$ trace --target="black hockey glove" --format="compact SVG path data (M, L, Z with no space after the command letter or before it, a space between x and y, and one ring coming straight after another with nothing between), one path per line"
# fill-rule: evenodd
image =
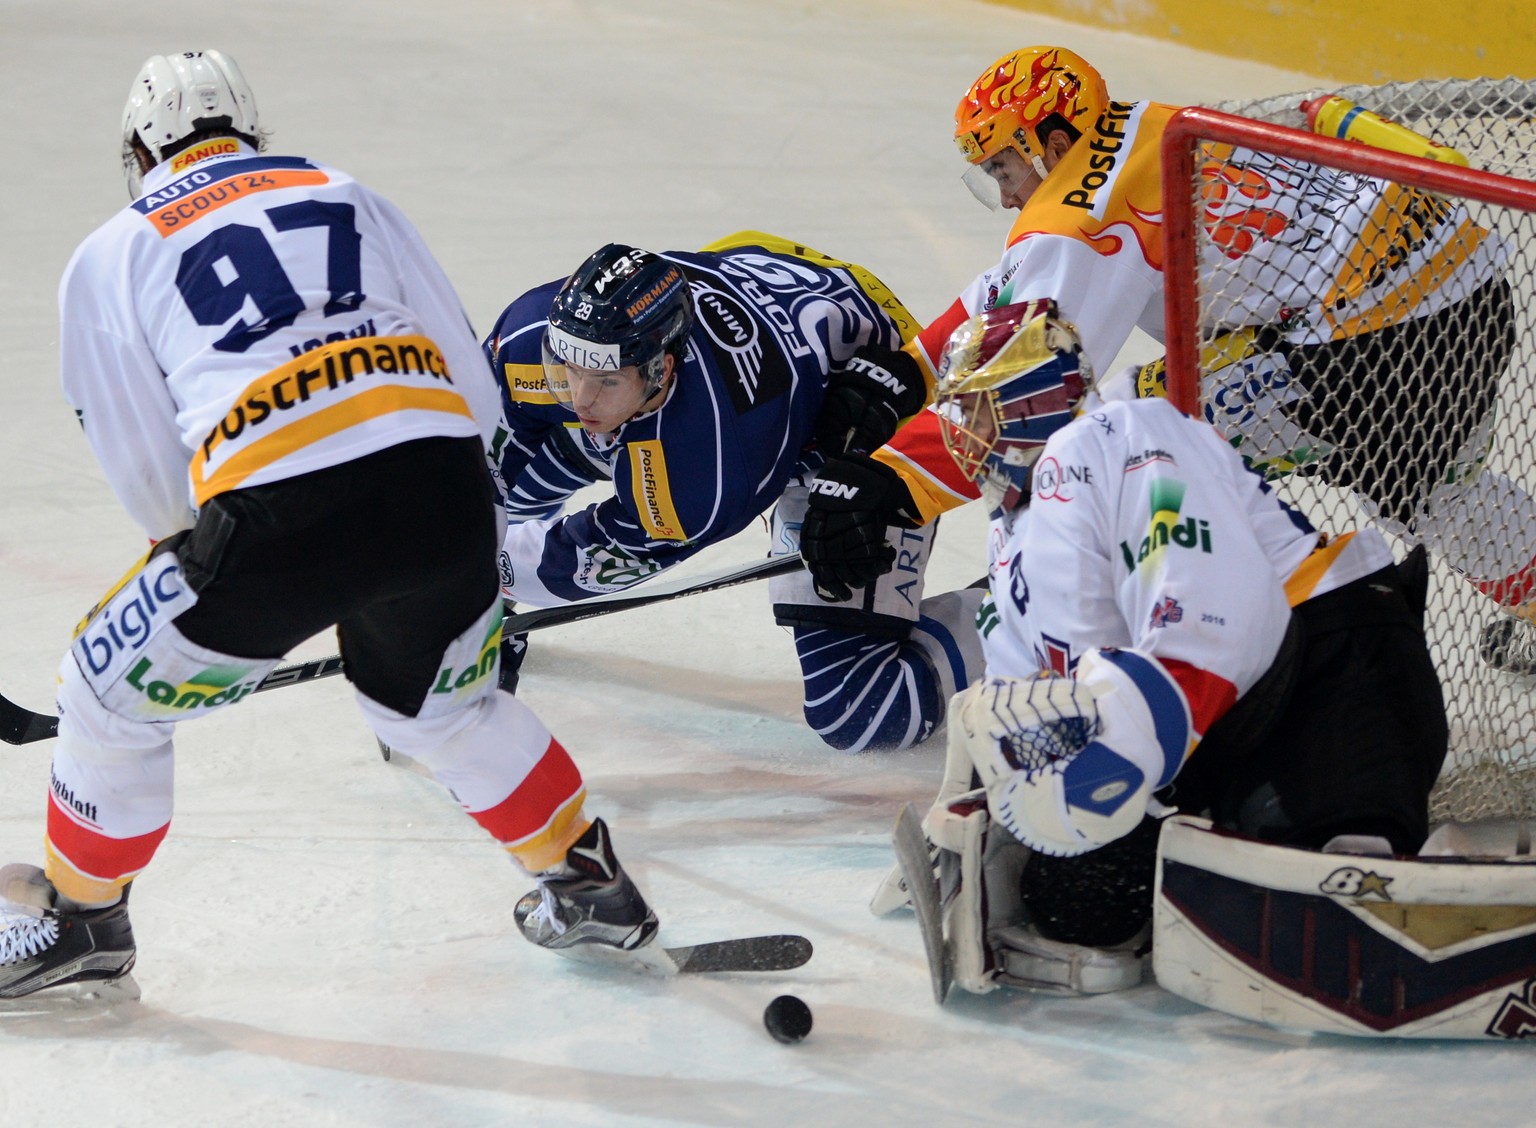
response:
M896 552L885 536L888 525L916 528L922 524L909 490L895 470L865 455L852 454L830 459L810 485L808 506L801 531L801 553L819 596L832 603L850 599L853 589L871 584L894 565Z
M927 387L919 364L906 352L867 346L857 351L840 370L832 371L822 408L813 434L820 449L830 456L852 452L868 453L885 444L895 434L901 420L918 412L927 400Z

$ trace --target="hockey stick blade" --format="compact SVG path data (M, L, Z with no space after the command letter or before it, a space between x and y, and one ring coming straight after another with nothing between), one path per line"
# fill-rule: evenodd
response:
M52 738L57 735L58 721L57 717L31 711L0 696L0 738L12 745L25 744Z
M935 1000L941 1006L945 1003L953 978L952 962L944 939L938 889L927 840L913 805L908 802L900 813L893 832L893 844L910 896L921 934Z
M684 586L635 595L618 595L536 609L507 616L503 624L503 638L538 630L787 574L803 567L799 555L771 557L697 578ZM27 744L56 737L58 728L57 717L29 710L0 695L0 740L13 745ZM344 666L340 655L332 655L274 669L252 692L261 692L341 674Z
M813 953L813 945L808 938L794 934L777 934L723 940L665 949L668 956L676 965L678 974L784 971L800 967L809 961Z

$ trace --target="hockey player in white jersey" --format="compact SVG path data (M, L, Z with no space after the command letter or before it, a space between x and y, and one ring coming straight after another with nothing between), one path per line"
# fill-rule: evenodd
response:
M340 171L303 158L265 155L254 96L233 60L215 50L149 58L132 85L122 128L131 203L80 244L60 283L62 387L110 484L154 547L85 617L62 664L43 867L15 864L0 869L0 999L48 989L127 990L136 950L127 910L128 891L167 834L172 815L172 736L177 724L243 699L294 645L335 624L360 709L378 738L423 764L539 884L514 913L528 938L554 948L591 942L632 949L652 940L657 919L615 858L604 824L584 815L581 772L527 706L495 688L502 612L496 577L499 495L487 459L501 407L493 378L451 286L410 223L390 204Z
M935 396L943 443L991 509L990 602L982 611L987 673L952 701L946 781L924 824L927 836L955 861L945 926L961 987L986 992L999 981L1097 991L1139 979L1138 947L1145 943L1159 816L1183 810L1263 841L1319 849L1348 835L1372 841L1384 852L1414 853L1427 835L1427 798L1446 751L1447 729L1441 692L1422 634L1422 592L1405 585L1385 540L1372 529L1325 539L1279 501L1210 426L1157 399L1104 403L1093 396L1077 333L1047 300L1000 306L960 325L951 341Z
M1357 493L1387 528L1428 547L1490 598L1489 608L1536 610L1536 508L1515 481L1483 467L1497 386L1514 342L1514 306L1503 272L1512 249L1459 204L1401 186L1253 152L1203 161L1203 279L1221 279L1220 298L1201 310L1210 353L1222 358L1202 387L1209 418L1249 459L1278 473L1304 464ZM966 182L995 206L1018 210L1000 257L918 334L911 350L933 367L953 330L966 319L1020 295L1053 298L1081 333L1085 350L1102 376L1136 327L1162 340L1164 239L1161 140L1176 106L1113 98L1099 70L1066 47L1038 46L1008 52L985 69L956 106L954 140L966 163ZM803 549L819 582L871 583L882 562L860 556L859 528L876 540L897 508L927 520L976 495L941 449L932 412L921 413L872 459L836 459L820 472L829 489L858 489L887 510L833 506L831 492L812 494ZM1498 615L1484 638L1486 656L1497 665L1536 672L1517 621ZM1104 380L1104 398L1163 394L1159 364ZM1474 529L1467 515L1494 504L1511 516L1511 529L1488 535ZM1426 444L1417 428L1432 414L1445 441ZM1248 401L1261 388L1263 413Z

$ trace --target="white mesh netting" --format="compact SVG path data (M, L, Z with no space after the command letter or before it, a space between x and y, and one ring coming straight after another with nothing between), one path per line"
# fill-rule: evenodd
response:
M1373 520L1394 535L1400 557L1412 542L1425 542L1434 561L1428 618L1431 649L1441 672L1451 726L1451 752L1431 803L1434 818L1462 820L1536 816L1536 676L1508 673L1489 664L1482 652L1497 643L1497 660L1536 671L1536 632L1506 612L1533 595L1515 579L1536 554L1536 283L1536 213L1469 200L1449 199L1411 188L1269 157L1209 149L1192 187L1201 267L1196 291L1202 326L1269 326L1256 343L1218 357L1202 351L1201 396L1213 421L1272 473L1275 487L1322 529L1337 533ZM1306 130L1301 101L1333 92L1463 153L1473 168L1536 181L1536 81L1484 80L1428 81L1310 92L1212 107L1241 116ZM1272 220L1249 172L1307 184L1284 223ZM1261 270L1247 250L1271 237L1289 243L1294 256L1270 256Z

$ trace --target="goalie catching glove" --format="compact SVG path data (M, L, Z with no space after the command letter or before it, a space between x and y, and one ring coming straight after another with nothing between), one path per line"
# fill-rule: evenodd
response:
M828 456L856 452L869 453L891 440L902 420L918 412L926 404L928 387L917 362L906 352L867 346L857 351L840 370L832 372L815 429L815 440Z
M1046 676L1025 679L989 677L976 682L957 699L958 738L963 741L984 787L991 817L1023 843L1043 854L1065 857L1081 854L1121 838L1139 826L1156 790L1172 780L1189 749L1191 726L1187 704L1176 684L1156 659L1132 651L1107 649L1085 654L1074 678Z
M923 525L908 487L893 469L864 454L852 454L830 459L810 484L808 503L800 535L800 552L820 597L833 603L851 599L853 589L874 583L894 565L896 551L886 538L889 526L914 529Z

